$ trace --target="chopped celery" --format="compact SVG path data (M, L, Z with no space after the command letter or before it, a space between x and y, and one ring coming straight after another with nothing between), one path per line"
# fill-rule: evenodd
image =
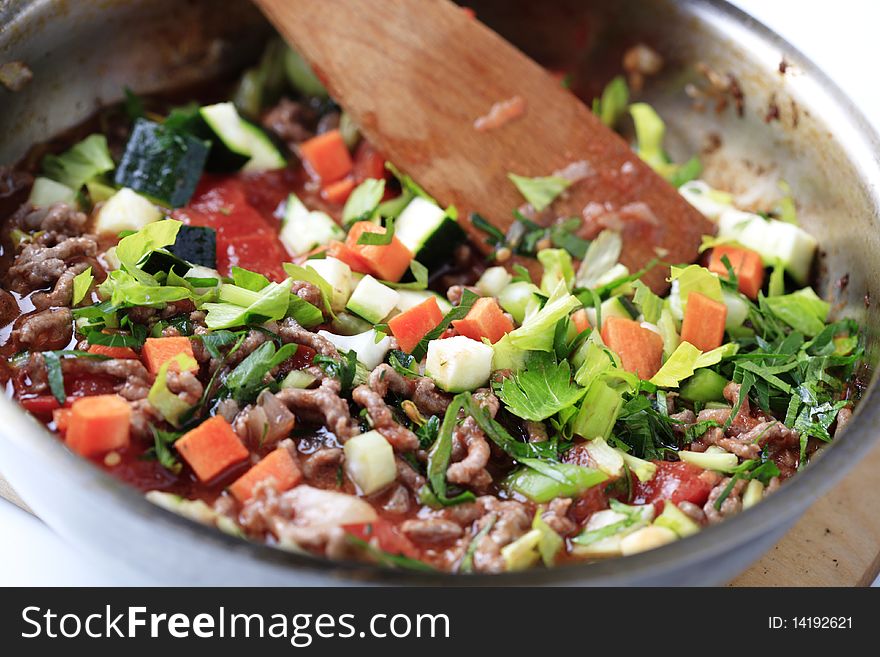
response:
M738 465L738 460L737 455L722 451L707 451L702 453L682 450L677 453L681 460L707 470L713 470L726 473L733 472Z
M541 556L537 550L542 535L540 530L536 529L532 529L514 541L501 548L501 554L504 559L506 571L515 571L526 570L535 564Z
M621 450L618 450L620 453L626 466L634 473L640 482L647 482L653 478L657 470L657 465L651 462L634 456Z
M606 439L600 436L587 441L584 446L591 459L599 469L613 478L619 477L623 474L624 462L621 451L613 448L607 444Z
M655 375L651 378L650 382L661 387L677 387L681 381L693 375L696 361L701 354L700 350L688 342L681 342Z
M607 439L610 435L623 403L623 390L614 387L603 377L593 381L588 390L573 424L573 433L589 439L599 437Z
M543 274L541 282L541 289L545 294L550 295L562 281L570 291L574 281L574 272L571 255L563 249L544 249L538 252L537 257L543 267Z
M316 378L315 376L303 370L291 370L284 378L279 385L283 389L289 388L304 389L309 387L315 382Z
M622 248L622 239L619 233L609 230L603 230L590 244L577 272L576 281L579 287L593 288L597 286L600 278L617 264Z
M723 390L728 383L727 379L713 371L705 368L699 369L680 387L680 396L684 399L693 402L697 402L724 401Z
M532 467L521 467L513 471L505 480L505 487L521 494L538 503L546 503L557 497L573 497L606 480L607 476L600 471L572 464L540 461L544 472L540 472ZM529 463L536 460L528 459Z
M532 283L523 281L517 281L510 284L503 288L498 295L499 302L503 309L511 314L514 320L518 323L522 323L525 317L528 304L535 298L535 294L540 292L539 288Z
M764 495L764 484L757 479L751 479L749 482L743 495L742 502L744 510L750 508L762 500Z
M622 537L620 545L622 555L626 556L654 549L673 542L678 539L678 535L672 530L666 527L659 525L649 525Z
M654 520L654 525L665 527L675 532L679 537L683 538L697 533L701 530L699 524L683 512L671 501L667 500L664 504L664 511Z

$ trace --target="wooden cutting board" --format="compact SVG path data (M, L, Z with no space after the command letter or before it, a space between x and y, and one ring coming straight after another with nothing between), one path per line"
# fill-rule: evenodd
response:
M809 509L801 519L776 546L750 568L731 582L730 586L869 586L880 572L880 502L880 446L872 452L839 484ZM0 496L28 509L6 482L0 476Z
M781 541L749 569L732 581L730 586L869 586L876 578L880 569L880 493L880 446L871 452L849 473L845 479L813 505Z

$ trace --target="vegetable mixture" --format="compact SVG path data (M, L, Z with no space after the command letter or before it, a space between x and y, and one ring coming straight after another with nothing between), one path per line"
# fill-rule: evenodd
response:
M391 567L458 572L501 572L628 555L681 540L758 503L798 470L847 423L859 390L854 383L862 352L860 328L850 319L830 320L828 306L809 285L817 241L799 226L791 199L758 213L735 208L731 196L700 181L700 160L673 163L663 149L664 122L647 103L631 102L627 82L616 77L592 107L609 127L635 126L634 151L717 225L697 263L653 262L641 272L620 265L621 231L664 220L644 208L585 208L583 217L556 216L553 203L587 173L577 164L542 177L508 176L524 198L512 228L503 234L471 208L444 207L370 145L297 54L274 40L257 66L245 72L232 94L186 104L127 93L126 102L0 176L3 208L2 373L11 395L77 453L142 491L154 503L225 532L285 549ZM658 296L640 278L656 266L668 273L669 292ZM485 235L484 244L470 243L457 221L463 211Z

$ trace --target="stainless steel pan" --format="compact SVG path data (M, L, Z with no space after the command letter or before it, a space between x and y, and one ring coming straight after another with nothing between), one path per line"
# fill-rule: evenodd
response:
M714 152L704 155L707 180L753 197L772 194L776 179L785 179L796 193L801 221L819 239L824 251L816 287L834 301L841 315L853 316L868 326L868 361L876 365L879 316L869 297L880 288L880 247L878 137L828 77L789 44L742 13L721 2L623 0L616 2L488 0L469 2L481 18L546 65L577 68L579 80L607 78L627 46L644 41L662 53L667 63L662 75L648 83L646 97L669 123L674 154L685 158L712 141ZM237 540L167 513L73 454L10 401L0 398L0 468L29 505L68 541L144 571L161 582L180 584L324 585L361 583L504 584L713 584L728 580L770 547L805 510L876 443L880 406L874 381L844 434L803 472L760 505L699 535L645 554L599 563L491 577L421 576L355 564L335 564ZM247 2L174 1L82 0L75 3L10 1L0 4L0 61L22 60L33 70L34 80L17 94L0 89L0 162L14 163L28 147L87 117L100 105L118 99L124 86L143 92L185 85L230 70L255 57L268 28ZM706 86L695 66L700 63L722 76L733 76L742 92L742 116L731 101L723 112L697 111L685 88ZM841 290L833 284L846 273L850 284Z

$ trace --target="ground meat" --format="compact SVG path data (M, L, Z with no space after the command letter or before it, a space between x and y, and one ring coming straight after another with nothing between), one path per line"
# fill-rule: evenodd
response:
M683 436L688 428L696 422L696 418L692 410L686 409L678 413L670 414L669 417L673 422L672 428L675 433Z
M288 436L295 426L295 415L268 390L263 390L259 395L255 404L246 406L235 418L233 422L233 428L240 438L252 449L266 445L270 445Z
M79 357L61 359L61 367L64 377L93 376L107 377L119 380L114 389L118 394L131 401L146 398L154 378L140 361L132 359L114 359L100 360ZM42 393L48 389L48 381L45 361L41 353L32 353L24 369L31 382L29 388L31 392Z
M409 492L404 485L398 484L393 489L383 504L382 507L385 512L396 515L402 515L407 513L410 509L411 497Z
M236 416L240 409L239 403L232 399L228 398L220 401L216 408L216 414L227 420L230 424L234 422ZM193 344L198 343L195 340Z
M272 132L288 144L291 150L299 143L307 140L315 134L310 127L315 121L315 112L305 105L283 98L273 107L264 114L261 120L263 127Z
M6 281L9 289L23 295L46 287L56 282L65 272L72 263L87 258L94 258L97 253L97 243L93 237L84 236L68 238L53 246L47 246L37 243L29 243L24 246L7 272Z
M485 496L477 499L486 514L476 522L474 529L475 536L495 516L495 521L490 531L478 541L473 556L474 569L479 572L501 572L505 570L505 563L500 549L513 542L531 528L532 514L524 504L514 501L501 501L492 496Z
M397 372L390 365L382 363L372 371L369 380L369 387L382 397L387 396L389 390L401 397L413 400L421 413L428 415L442 415L451 401L451 396L439 391L432 380L427 377L407 377Z
M742 510L742 494L747 482L743 479L737 480L734 484L728 495L722 503L719 510L715 508L715 504L727 487L730 482L730 477L725 477L713 488L706 503L703 508L707 521L711 524L719 522L725 518L735 515Z
M542 518L547 524L552 529L561 536L566 536L572 534L578 529L578 525L567 515L574 501L570 498L556 498L550 502L542 513Z
M702 525L706 523L706 517L701 507L689 501L680 501L677 505L680 510L696 522Z
M73 318L71 312L67 307L58 309L44 310L39 312L22 316L12 334L12 339L22 346L32 351L43 351L63 349L70 344L73 334Z
M166 375L166 384L169 391L176 395L185 403L189 406L193 406L200 401L204 391L203 386L199 379L192 372L188 371L177 372L169 369Z
M20 308L16 299L10 292L0 288L0 326L5 326L17 319L20 312Z
M479 427L473 417L468 417L454 430L454 441L460 446L459 450L453 450L453 460L460 459L449 466L447 472L447 478L450 482L462 485L469 485L477 490L485 490L492 484L492 477L485 468L491 455L489 445L486 440L485 435ZM483 408L487 409L493 418L497 413L499 408L499 402L496 396L487 388L476 390L472 398ZM462 452L467 453L462 457L458 454Z
M444 543L459 538L463 533L462 527L453 521L440 518L431 518L427 519L412 519L402 522L400 528L406 536L417 543Z
M278 326L278 334L284 343L293 343L309 347L321 355L338 359L340 356L336 347L326 338L303 327L292 318L287 318Z
M34 208L28 204L23 205L13 216L11 220L19 229L27 233L31 233L39 231L55 234L61 236L75 237L82 235L85 231L88 220L88 215L65 203L56 203L48 207Z
M323 380L320 386L315 389L296 389L290 388L279 391L276 396L282 402L300 418L308 422L314 422L325 426L342 442L355 435L356 430L349 412L348 403L340 397L340 383L334 379L328 378Z
M305 458L302 465L305 478L311 483L320 486L329 480L336 481L336 473L343 460L343 450L339 448L333 448L325 447L319 449Z
M549 438L545 425L541 422L527 420L525 423L525 428L528 435L528 441L531 443L546 442Z
M294 281L291 289L291 293L296 295L305 301L319 308L323 306L323 300L321 291L313 284L305 281Z
M425 478L418 472L406 461L402 458L396 456L397 474L397 479L401 482L414 493L418 494L420 490L426 483Z
M152 405L146 398L130 401L130 406L132 411L130 420L131 434L135 439L145 443L153 440L152 426L162 423L163 419L159 412Z
M664 62L663 58L656 51L644 44L637 44L627 50L624 54L622 64L627 74L628 84L633 91L638 92L643 88L645 78L656 74L662 69Z
M834 433L835 439L839 433L844 429L852 417L853 413L852 409L848 407L845 407L839 410L836 420L836 427Z
M67 268L65 272L59 277L51 292L36 292L31 296L31 300L37 310L43 310L52 307L69 307L72 301L74 281L75 277L90 267L89 262L79 262Z
M390 409L385 403L383 398L366 385L360 385L353 390L352 395L354 401L366 409L369 414L373 428L383 435L397 452L406 452L413 451L419 447L419 439L414 433L396 421Z

